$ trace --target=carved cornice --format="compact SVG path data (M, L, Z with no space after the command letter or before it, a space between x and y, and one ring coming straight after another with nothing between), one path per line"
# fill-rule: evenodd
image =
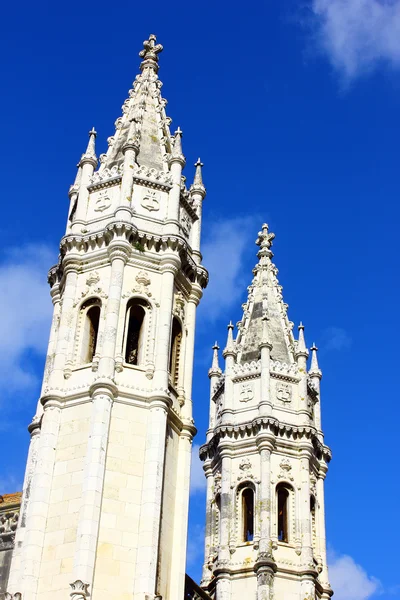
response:
M223 439L236 439L256 436L259 432L268 431L272 433L275 437L284 437L295 441L302 440L311 442L318 459L323 459L328 463L331 459L332 455L330 449L325 445L321 443L317 436L317 431L315 427L311 426L294 426L280 421L272 417L258 417L250 421L237 425L229 424L217 426L214 430L214 434L211 440L200 448L200 458L204 461L207 457L213 458L218 451L219 442Z

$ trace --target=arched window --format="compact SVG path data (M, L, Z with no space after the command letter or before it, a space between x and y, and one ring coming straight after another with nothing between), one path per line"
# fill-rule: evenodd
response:
M100 318L100 310L101 312L100 300L96 299L93 299L86 302L82 305L82 312L84 312L84 318L82 338L81 349L81 361L84 365L92 362L96 351Z
M285 485L279 485L277 488L277 536L279 541L288 543L289 539L289 501L290 495L289 491Z
M179 382L179 375L180 357L182 338L182 329L180 324L178 320L174 317L172 324L171 346L170 351L170 365L169 367L172 385L176 387Z
M242 497L242 540L245 542L253 541L254 533L254 493L253 489L249 488L244 488L241 495Z
M126 364L134 365L138 365L142 362L144 334L143 336L143 327L145 316L145 303L137 299L133 299L128 303L126 315L125 328L125 352L124 356Z
M218 546L220 542L220 527L221 505L221 497L219 493L215 498L215 502L214 523L214 543L217 547Z

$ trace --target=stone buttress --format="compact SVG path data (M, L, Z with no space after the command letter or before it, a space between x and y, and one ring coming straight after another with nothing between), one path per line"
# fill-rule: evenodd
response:
M70 202L66 235L61 239L59 263L50 270L49 279L54 307L42 392L35 417L30 426L31 439L20 517L8 586L9 596L26 600L83 599L104 600L173 600L183 598L184 589L191 447L194 430L191 395L196 309L209 276L201 264L200 241L202 202L205 196L200 163L198 159L193 183L188 190L181 172L185 164L180 128L171 136L158 74L158 56L162 48L151 35L141 53L140 71L115 123L115 134L108 138L108 151L97 159L95 147L96 131L91 129L88 146L79 163L76 179L69 192Z

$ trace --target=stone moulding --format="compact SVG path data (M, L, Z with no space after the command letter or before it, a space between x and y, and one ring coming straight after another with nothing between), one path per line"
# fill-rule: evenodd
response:
M213 458L220 440L226 438L238 439L246 437L252 437L263 431L268 430L277 437L288 437L293 440L297 440L303 438L312 442L318 459L323 458L326 462L330 461L332 456L331 451L327 446L321 443L317 436L317 431L315 427L311 426L293 426L289 424L281 422L272 417L257 417L251 421L238 425L220 425L215 428L215 433L212 439L208 443L201 446L199 452L201 460L208 458Z

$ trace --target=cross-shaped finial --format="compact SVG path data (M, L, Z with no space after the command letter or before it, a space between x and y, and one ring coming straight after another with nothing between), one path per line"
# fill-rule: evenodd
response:
M97 132L94 127L94 125L91 130L89 132L89 136L95 135L94 136L96 137L97 136Z
M194 166L197 167L203 167L204 165L201 161L201 160L202 159L198 158Z
M143 66L146 61L146 66L151 66L156 68L157 71L158 67L157 63L158 61L158 54L163 51L163 46L160 44L156 44L156 37L154 34L150 34L149 39L143 42L144 49L140 51L139 56L144 59L141 66Z
M176 136L177 135L183 135L183 133L180 127L178 126L176 130L174 135Z
M267 224L265 222L262 226L262 230L258 233L258 237L255 243L261 247L261 249L265 248L269 249L271 247L273 239L275 238L275 234L273 233L269 233L269 229Z

